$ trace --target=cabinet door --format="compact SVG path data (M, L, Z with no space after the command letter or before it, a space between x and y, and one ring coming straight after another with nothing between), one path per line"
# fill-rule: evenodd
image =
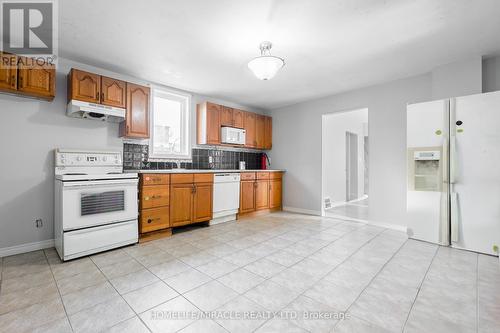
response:
M265 116L265 120L264 139L264 149L270 150L271 148L272 150L272 117Z
M122 136L133 138L149 138L149 122L150 88L134 84L128 83L126 84L127 90L127 106L126 119L124 123L122 121L120 133Z
M240 207L239 211L240 213L244 213L251 212L255 210L255 182L253 181L241 181L240 184Z
M274 180L270 180L269 185L270 198L269 199L269 208L280 208L282 205L282 180L280 179L272 179Z
M86 72L80 70L72 69L70 73L68 88L68 98L69 100L73 99L81 101L96 103L100 103L100 98L101 82L100 75L95 74Z
M254 113L246 112L245 111L244 118L244 127L246 131L246 141L245 146L250 147L256 147L256 118Z
M190 224L192 220L194 184L176 184L170 186L170 224L173 226L179 226L183 225Z
M102 76L101 79L101 96L100 100L101 104L121 108L126 108L126 82Z
M216 104L211 103L207 103L207 116L206 114L207 120L207 127L206 131L207 135L207 144L221 144L220 135L220 131L221 123L220 118L221 110L221 106Z
M227 126L232 127L233 125L233 109L228 107L222 106L221 111L221 115L220 120L221 126Z
M0 52L0 90L5 91L10 91L15 92L17 89L17 57L18 56Z
M193 222L199 222L208 221L212 219L212 208L213 184L206 184L195 184L194 202L193 215Z
M257 129L255 130L256 136L256 148L264 148L265 138L265 117L261 115L256 115L255 128Z
M233 127L240 128L244 128L244 111L236 109L233 109Z
M19 57L18 86L18 91L22 93L50 100L54 98L55 94L56 76L54 65L39 63L31 58Z
M255 206L256 210L265 209L269 208L269 181L267 180L258 180L257 182L256 180L255 193Z

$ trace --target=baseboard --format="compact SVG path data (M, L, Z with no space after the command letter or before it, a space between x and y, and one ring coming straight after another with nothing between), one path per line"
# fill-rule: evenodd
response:
M364 223L370 225L381 227L388 229L389 229L406 233L407 231L407 227L403 226L396 225L388 223L380 222L369 220L352 218L341 215L332 214L332 213L325 212L325 217L339 219L347 221L351 221Z
M321 216L321 211L311 210L300 208L287 206L283 206L283 211L287 211L288 212L305 214L310 215Z
M2 248L0 248L0 257L4 257L12 255L20 254L33 251L54 247L54 241L55 240L51 239L50 240L46 240L38 242L29 243Z

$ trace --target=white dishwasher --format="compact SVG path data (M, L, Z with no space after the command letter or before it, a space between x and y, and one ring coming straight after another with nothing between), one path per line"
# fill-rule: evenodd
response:
M213 218L210 222L210 225L235 220L239 209L240 187L240 173L236 172L237 173L218 173L214 174L213 204Z

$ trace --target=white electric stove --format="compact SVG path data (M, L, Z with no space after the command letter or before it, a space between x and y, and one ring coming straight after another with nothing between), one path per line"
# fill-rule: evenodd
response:
M55 149L55 247L62 260L68 260L87 255L138 242L138 222L137 191L138 177L137 173L123 173L122 158L121 151L92 151L65 149Z

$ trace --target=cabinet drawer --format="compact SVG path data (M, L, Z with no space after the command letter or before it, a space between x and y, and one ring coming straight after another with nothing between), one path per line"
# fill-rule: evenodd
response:
M244 180L255 180L256 178L256 177L255 173L249 172L243 172L245 173L241 173L240 177L242 177L239 179Z
M283 173L281 172L270 172L269 175L269 179L282 179Z
M193 174L172 174L171 177L171 184L178 184L193 183L194 181L194 179Z
M269 179L269 172L257 172L256 175L257 179L261 180L260 179L264 180Z
M140 214L139 229L140 233L144 233L158 230L163 229L170 227L169 218L169 207L163 207L161 208L155 208L142 210Z
M194 182L197 183L213 183L213 174L194 174Z
M165 206L169 206L169 187L162 185L156 185L154 186L146 186L142 187L140 199L141 205L141 209L157 207Z
M168 174L145 174L141 176L142 184L143 185L168 185L170 181L170 175Z

